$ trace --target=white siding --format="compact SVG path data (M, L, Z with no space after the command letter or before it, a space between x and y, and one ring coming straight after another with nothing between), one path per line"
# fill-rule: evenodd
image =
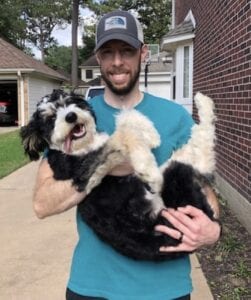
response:
M29 117L31 116L36 109L36 105L39 100L44 96L51 93L53 89L57 89L61 87L61 86L60 82L55 80L42 78L36 77L29 77L28 91L29 99Z
M145 75L143 71L140 75L140 89L141 91L145 91L156 96L161 97L167 99L171 99L171 74L162 72L163 73L158 72L154 73L148 73L147 82L148 82L147 87L146 89L145 84Z

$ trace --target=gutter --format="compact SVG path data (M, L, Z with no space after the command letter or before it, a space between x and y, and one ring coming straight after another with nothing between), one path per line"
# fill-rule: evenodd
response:
M13 68L9 68L3 69L5 68L0 68L0 75L3 74L9 74L13 73L17 74L19 71L23 73L28 74L32 73L39 74L40 76L49 78L57 80L62 82L68 80L67 78L63 76L58 73L58 76L50 74L43 72L37 71L36 69L32 69L26 68L28 69ZM52 70L55 72L57 72L58 71Z

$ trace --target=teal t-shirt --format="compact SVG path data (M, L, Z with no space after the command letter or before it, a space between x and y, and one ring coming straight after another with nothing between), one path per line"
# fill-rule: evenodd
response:
M190 275L191 268L188 255L182 258L169 261L158 262L144 261L137 261L126 257L120 254L107 244L103 242L99 239L88 225L83 222L77 211L77 224L79 239L74 252L68 288L80 295L102 297L109 300L168 300L177 298L185 295L191 293L192 287ZM174 102L153 96L149 94L145 93L143 99L135 108L149 118L153 122L161 137L161 145L153 151L159 165L168 159L174 150L178 148L188 140L193 122L192 118L184 108ZM115 121L114 116L121 111L108 105L104 101L103 96L97 96L90 101L97 117L97 129L112 134L115 128Z

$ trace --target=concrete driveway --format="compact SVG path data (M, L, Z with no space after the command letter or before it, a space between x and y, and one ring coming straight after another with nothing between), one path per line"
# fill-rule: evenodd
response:
M25 166L8 176L0 180L0 226L1 230L0 241L1 248L0 263L1 268L0 277L0 300L65 300L65 288L67 283L70 265L73 249L77 239L75 224L75 208L60 215L55 216L42 220L37 219L33 212L31 202L34 184L38 163L33 162ZM192 275L194 287L194 291L192 295L192 300L213 300L211 293L201 269L200 265L195 255L192 255Z
M76 242L76 234L74 217L75 211L74 209L61 215L42 220L37 219L33 213L31 201L34 181L38 163L31 163L15 172L9 176L0 181L0 226L1 230L0 241L1 247L0 264L1 268L0 277L0 300L61 300L65 299L65 289L68 278L71 257L74 245Z

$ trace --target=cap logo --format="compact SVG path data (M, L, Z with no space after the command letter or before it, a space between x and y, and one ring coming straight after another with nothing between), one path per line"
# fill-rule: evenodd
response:
M126 18L121 16L113 16L105 20L105 31L113 29L127 29L127 25Z

